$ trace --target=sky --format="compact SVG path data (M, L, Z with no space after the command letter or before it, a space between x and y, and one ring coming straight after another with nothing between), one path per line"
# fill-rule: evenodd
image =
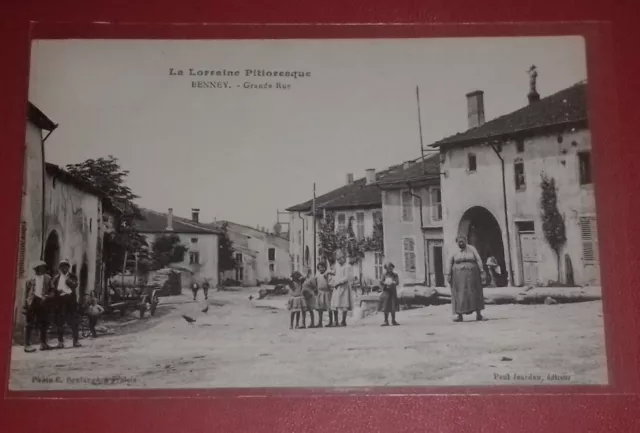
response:
M130 174L126 182L139 197L138 205L163 212L172 207L176 215L189 217L191 208L201 209L201 221L229 220L242 224L272 228L278 211L310 199L315 182L318 195L343 185L348 172L362 178L368 168L380 169L421 156L416 91L419 86L422 133L425 145L467 129L466 92L483 90L486 121L526 105L529 88L528 68L534 63L538 70L538 92L544 97L587 78L584 43L581 37L525 37L519 38L458 38L436 39L155 41L135 40L45 40L32 42L29 99L59 126L46 142L46 160L61 165L113 155ZM309 72L309 77L245 77L245 69ZM188 76L190 70L240 70L240 77ZM226 81L229 88L193 88L192 81ZM271 89L244 88L245 83L273 85ZM170 68L183 70L185 75L170 75ZM276 83L291 85L288 89L277 88Z

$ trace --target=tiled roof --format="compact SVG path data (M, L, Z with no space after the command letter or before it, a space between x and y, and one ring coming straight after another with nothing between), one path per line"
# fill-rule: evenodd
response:
M167 231L167 214L148 209L140 208L143 220L136 220L135 225L138 231L142 233L178 233L201 234L219 234L219 230L200 223L196 223L188 219L175 216L172 217L172 221L173 231Z
M457 144L462 144L510 135L552 126L571 124L576 124L587 121L586 82L581 82L508 114L496 118L482 125L443 139L431 145L433 147L444 147Z
M47 117L43 112L30 102L28 102L27 111L27 120L31 122L39 128L43 130L49 131L53 131L57 126L54 122Z
M71 174L56 164L46 162L45 165L46 172L55 179L67 184L72 185L78 189L85 192L101 198L106 199L107 195L101 190L89 183Z
M366 178L360 178L349 184L340 187L322 195L316 197L316 205L317 209L358 208L365 207L381 207L382 203L380 190L377 183L398 170L401 169L402 165L395 165L376 173L376 183L366 185ZM286 209L288 211L293 211L308 212L312 210L312 206L313 200L309 200Z
M439 170L440 171L439 153L437 154L433 154L425 157L424 166L420 160L412 164L406 169L402 168L395 172L387 176L379 182L380 188L391 187L394 185L432 181L434 184L439 182L440 178Z

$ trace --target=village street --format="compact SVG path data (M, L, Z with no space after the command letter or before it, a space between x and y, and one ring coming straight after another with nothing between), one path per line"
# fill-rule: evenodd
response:
M119 326L109 325L110 332L94 340L82 339L83 348L25 354L19 346L14 346L10 389L92 389L90 381L111 376L123 376L113 384L101 384L99 388L160 388L386 386L530 384L534 383L557 384L606 383L606 366L600 301L554 305L488 305L485 314L488 321L478 322L452 323L449 304L400 311L398 318L401 326L382 328L380 313L357 320L351 318L347 328L290 330L285 297L256 300L256 287L210 293L208 313L203 313L204 299L194 303L188 294L163 298L154 317L130 320ZM531 380L514 380L514 374L542 376ZM194 324L186 323L181 314L186 314L196 319Z

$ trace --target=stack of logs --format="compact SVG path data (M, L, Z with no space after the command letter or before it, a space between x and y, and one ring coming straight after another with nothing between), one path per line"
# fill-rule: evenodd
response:
M592 287L518 287L484 288L485 304L551 304L593 301L602 299L600 287L594 286ZM406 305L439 305L451 303L451 292L449 288L433 288L421 286L406 286L398 289L400 303Z

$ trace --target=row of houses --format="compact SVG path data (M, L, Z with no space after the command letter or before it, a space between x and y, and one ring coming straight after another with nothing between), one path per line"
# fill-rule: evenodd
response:
M188 283L202 283L207 281L214 286L225 280L231 280L245 286L253 286L273 280L288 277L290 272L289 243L287 239L270 232L229 221L219 221L204 223L200 221L200 210L193 207L190 219L174 215L173 209L163 212L142 208L142 219L136 222L136 229L147 238L147 242L150 246L158 237L171 234L179 236L180 242L186 249L182 262L173 263L172 267L188 271ZM219 247L223 226L231 242L234 262L233 268L219 272Z
M542 99L533 87L528 96L528 104L517 110L489 121L484 120L484 95L481 90L466 94L468 130L430 144L426 157L392 166L380 171L370 169L358 180L349 173L343 186L316 197L314 216L312 199L288 208L290 219L290 249L293 269L306 273L320 258L318 234L323 215L333 215L337 231L350 221L358 238L372 236L376 220L382 221L384 247L379 251L368 251L358 265L358 272L364 279L379 279L385 259L394 263L403 282L444 286L449 256L455 251L457 235L463 235L477 248L484 262L491 256L496 258L505 277L503 284L519 286L555 284L596 285L600 283L597 228L596 224L590 137L586 105L587 82L581 82ZM564 220L566 239L558 257L545 238L541 205L543 177L554 180L557 194L557 207Z

